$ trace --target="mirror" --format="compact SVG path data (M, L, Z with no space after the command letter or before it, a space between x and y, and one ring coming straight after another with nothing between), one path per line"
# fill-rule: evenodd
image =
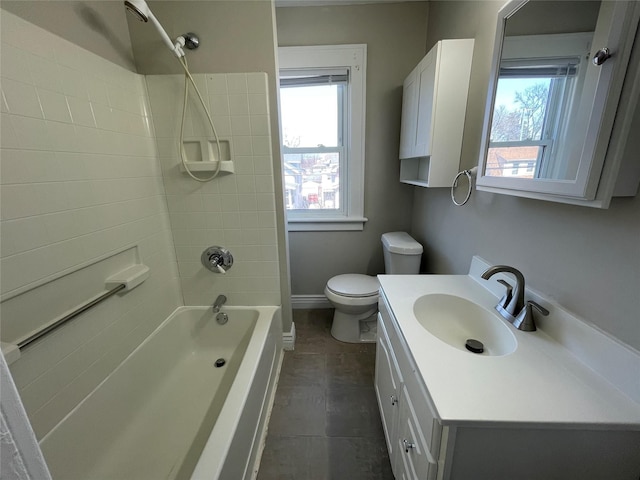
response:
M565 2L529 2L506 20L499 70L493 106L493 113L485 174L489 176L574 180L577 168L576 156L567 151L569 144L583 143L585 139L571 139L576 135L577 111L584 84L592 40L596 25L600 2L585 1L570 5L570 12L566 11ZM559 25L555 22L560 18L565 20Z
M479 189L519 195L539 197L545 194L592 201L596 196L617 108L637 20L630 20L630 2L516 0L507 3L499 13L491 79L489 88L477 185ZM606 46L613 54L596 65L593 58L597 51Z

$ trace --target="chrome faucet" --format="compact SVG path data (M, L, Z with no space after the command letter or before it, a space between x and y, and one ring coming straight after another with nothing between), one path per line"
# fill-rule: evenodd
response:
M502 316L511 321L524 306L524 298L525 280L523 274L518 270L512 267L504 265L497 265L489 268L480 276L484 279L487 280L497 273L510 273L515 276L516 282L515 287L503 280L497 280L507 288L507 292L496 306L496 310L502 314Z
M226 303L227 299L228 298L224 295L219 295L216 299L212 306L213 310L213 313L219 313L222 306Z
M504 265L496 265L486 270L481 276L483 279L487 280L497 273L509 273L515 276L516 282L514 286L502 279L497 281L506 287L506 292L495 307L498 312L518 329L524 331L535 331L536 327L533 315L532 307L536 309L543 315L548 315L549 311L535 302L529 301L525 302L524 298L525 286L525 280L523 274L518 270L512 267Z

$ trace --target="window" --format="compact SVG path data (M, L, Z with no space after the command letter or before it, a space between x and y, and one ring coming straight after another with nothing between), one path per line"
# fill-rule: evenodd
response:
M343 195L344 182L340 182L341 173L344 169L348 157L344 148L345 128L344 108L346 89L348 82L348 71L333 73L321 70L310 70L294 74L288 71L281 72L280 89L281 121L283 140L283 152L287 210L325 210L332 214L342 212L340 199Z
M285 201L289 230L362 230L364 222L364 137L366 45L337 45L339 46L283 47L279 48L280 76L280 115L284 171Z

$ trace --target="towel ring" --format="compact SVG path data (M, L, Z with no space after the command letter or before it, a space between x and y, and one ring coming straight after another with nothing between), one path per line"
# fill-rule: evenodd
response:
M471 195L473 188L472 179L477 171L477 167L473 167L472 169L463 170L456 175L453 181L451 188L451 198L453 202L456 206L461 206L465 205L468 201ZM458 186L458 180L462 175L466 175L468 182L468 191L466 196L464 200L460 203L456 201L454 193L454 189Z

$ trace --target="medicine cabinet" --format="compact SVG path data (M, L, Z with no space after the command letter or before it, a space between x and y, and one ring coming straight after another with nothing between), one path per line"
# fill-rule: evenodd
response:
M640 93L640 41L637 37L640 2L512 0L499 11L484 123L477 186L478 190L608 209L611 196L634 196L637 191L640 168L632 166L632 160L636 157L628 140L633 123L638 124L637 104Z
M419 63L404 81L403 90L400 149L399 155L401 162L400 180L404 183L427 187L450 187L457 172L459 166L474 43L473 39L440 40Z

